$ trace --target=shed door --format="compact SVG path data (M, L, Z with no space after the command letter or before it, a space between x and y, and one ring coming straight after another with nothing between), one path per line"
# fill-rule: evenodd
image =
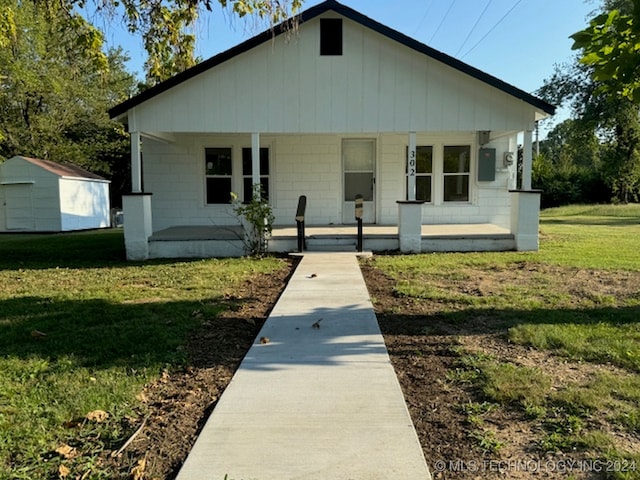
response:
M355 223L355 195L360 195L364 198L363 223L375 223L375 139L344 139L342 146L343 174L343 223Z
M4 184L5 198L5 204L6 226L7 230L35 230L32 193L32 184Z

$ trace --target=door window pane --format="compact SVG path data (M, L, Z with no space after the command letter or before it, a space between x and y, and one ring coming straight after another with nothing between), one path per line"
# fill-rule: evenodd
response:
M345 187L344 185L345 196L344 201L354 201L356 196L357 195L361 195L365 201L373 201L373 173L345 173Z
M373 171L374 165L374 142L370 140L363 140L361 141L355 140L344 141L343 149L344 168L346 172L354 172Z

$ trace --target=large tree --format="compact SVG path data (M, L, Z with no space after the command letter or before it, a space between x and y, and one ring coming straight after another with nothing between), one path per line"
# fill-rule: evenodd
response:
M59 10L42 8L32 3L18 0L0 0L0 160L16 155L34 156L60 162L72 162L113 179L116 191L121 178L125 178L124 168L128 149L128 137L122 126L109 120L107 113L109 106L130 96L135 86L135 78L126 71L124 63L126 59L119 49L104 53L101 34L79 16L69 17Z
M90 13L103 15L107 20L123 22L131 33L138 34L142 37L147 56L145 67L147 84L155 84L195 64L194 52L196 39L192 29L198 17L203 11L212 11L214 5L218 4L240 18L250 16L271 26L293 16L301 7L303 0L30 0L39 5L47 4L49 8L60 10L71 18L79 8Z
M588 27L572 35L574 42L573 48L581 50L580 62L591 67L591 75L602 93L615 97L625 97L640 106L640 0L607 0L604 6L604 11L591 20Z
M617 41L611 26L618 23L616 19L625 19L623 25L631 25L633 32L639 24L631 20L640 0L609 0L604 3L602 11L590 23L588 28L574 35L575 47L581 51L574 63L558 67L552 77L546 81L539 93L551 102L571 105L576 126L582 131L595 133L601 144L602 177L612 192L614 201L625 202L637 200L640 187L640 121L638 113L640 101L636 100L635 85L639 77L629 76L627 72L639 68L638 52L633 60L621 54L608 57L611 52L625 50ZM632 61L627 66L624 61Z

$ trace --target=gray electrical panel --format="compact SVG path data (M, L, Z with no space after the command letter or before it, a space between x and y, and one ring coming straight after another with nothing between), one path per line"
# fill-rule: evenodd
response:
M478 169L478 181L495 181L496 159L496 148L480 148L479 152Z

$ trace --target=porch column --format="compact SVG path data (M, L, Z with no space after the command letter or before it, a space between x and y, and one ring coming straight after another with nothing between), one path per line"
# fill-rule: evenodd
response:
M539 216L541 192L537 191L514 190L510 191L511 199L511 233L514 235L517 251L538 251L539 247Z
M133 193L142 193L142 172L141 149L141 139L140 132L136 131L130 132L131 148L131 168L132 190Z
M151 194L143 193L134 193L127 195L123 195L124 235L126 254L128 260L145 260L149 258L149 245L148 240L152 233Z
M399 211L398 222L399 250L403 253L420 253L422 245L422 236L421 232L422 226L422 206L424 202L421 201L410 200L406 201L397 201Z
M255 184L260 184L260 133L252 133L252 189ZM253 193L257 200L259 193L254 190Z
M528 130L524 132L523 145L523 160L522 183L522 190L526 191L530 191L532 187L532 164L533 160L532 141L532 130Z
M409 135L408 149L407 168L408 179L407 188L407 201L416 201L416 169L417 157L416 136L416 132L410 132Z

